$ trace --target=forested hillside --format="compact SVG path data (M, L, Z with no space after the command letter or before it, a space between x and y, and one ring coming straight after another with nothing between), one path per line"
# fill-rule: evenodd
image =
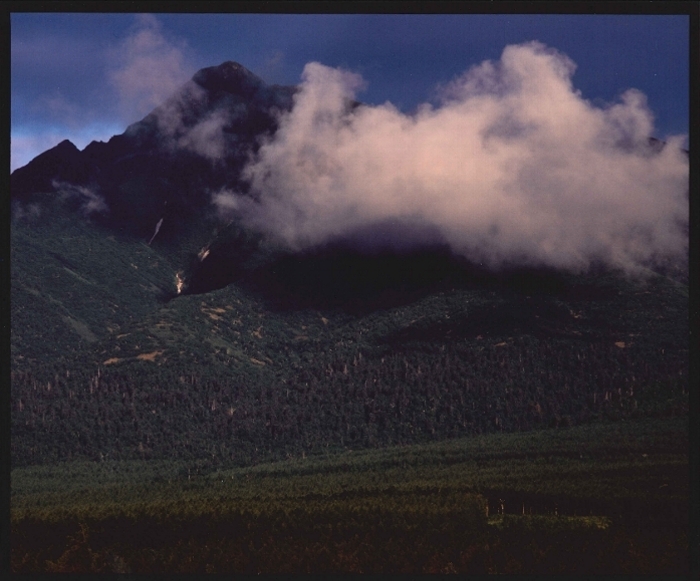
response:
M102 226L74 219L59 201L51 200L44 214L16 219L12 229L12 458L15 466L72 458L209 458L237 464L323 451L412 443L497 431L518 431L612 419L687 413L688 373L687 287L669 277L650 274L645 280L631 280L608 270L580 276L527 268L489 274L438 250L417 255L393 254L294 257L239 245L240 254L249 253L232 284L206 293L176 294L178 255L194 254L217 236L206 228L178 249L125 236L107 235Z

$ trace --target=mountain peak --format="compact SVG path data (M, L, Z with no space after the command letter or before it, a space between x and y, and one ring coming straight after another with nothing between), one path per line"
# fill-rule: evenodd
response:
M228 74L241 72L249 75L253 75L253 73L239 63L235 61L226 61L217 66L207 67L208 69L212 69L218 71L222 74Z
M69 139L65 139L59 143L56 147L59 147L65 149L77 149L77 148Z
M258 77L239 63L232 61L227 61L219 65L201 69L193 76L192 80L203 88L211 92L223 91L229 93L247 93L255 90L265 83Z

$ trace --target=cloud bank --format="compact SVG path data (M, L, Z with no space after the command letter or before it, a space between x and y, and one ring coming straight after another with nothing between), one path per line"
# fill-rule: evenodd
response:
M378 237L411 238L416 234L448 243L458 253L492 266L516 263L582 270L597 260L632 271L639 265L687 252L689 161L682 147L684 136L670 137L661 151L648 143L655 127L643 94L631 88L618 102L602 108L591 105L572 85L573 61L538 42L507 46L498 62L484 61L442 89L440 106L423 105L410 117L390 105L349 107L364 82L357 74L312 63L306 65L292 111L281 116L279 129L243 171L251 186L250 195L221 191L212 200L223 213L237 214L249 225L267 233L294 249L304 249L338 239Z

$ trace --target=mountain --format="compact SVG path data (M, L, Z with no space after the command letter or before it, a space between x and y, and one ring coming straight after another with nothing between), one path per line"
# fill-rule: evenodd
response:
M464 435L650 416L688 414L687 286L659 274L638 282L604 268L579 275L547 269L515 268L494 273L457 256L439 243L410 249L360 250L339 242L299 253L284 249L235 220L222 222L211 208L210 195L224 188L246 194L241 172L248 157L277 127L279 115L292 107L296 88L268 85L241 66L230 61L198 72L177 94L107 143L93 142L82 151L66 140L11 175L11 381L13 467L72 458L203 458L242 465L292 454L423 442Z
M224 188L241 190L240 171L250 152L257 148L259 138L276 130L276 112L291 109L294 87L270 86L236 62L226 62L218 66L202 69L172 97L142 120L129 126L123 134L115 136L106 143L93 141L81 152L70 141L63 141L11 175L12 198L27 203L36 192L57 192L65 183L88 188L103 199L109 209L109 216L100 220L104 224L143 236L151 234L157 221L165 216L161 237L166 238L181 231L193 217L201 213L209 201L209 193Z

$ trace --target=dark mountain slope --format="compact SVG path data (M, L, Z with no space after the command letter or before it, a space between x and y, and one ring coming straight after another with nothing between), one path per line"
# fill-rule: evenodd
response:
M141 236L149 236L158 220L164 218L161 238L168 238L182 232L193 217L202 214L209 202L211 193L226 188L240 191L246 187L240 181L240 172L249 154L257 148L259 137L275 131L277 112L291 108L295 87L270 86L236 62L226 62L219 66L202 69L172 97L142 120L129 126L123 134L112 138L106 143L93 141L81 152L67 140L39 156L11 176L12 199L28 203L37 192L57 192L64 183L87 188L106 202L109 212L95 218L105 225Z
M95 178L98 167L79 151L71 141L65 140L53 148L46 151L35 158L27 165L16 170L11 175L11 190L13 199L25 201L35 192L46 192L54 190L53 181L59 181L77 184L88 184Z

